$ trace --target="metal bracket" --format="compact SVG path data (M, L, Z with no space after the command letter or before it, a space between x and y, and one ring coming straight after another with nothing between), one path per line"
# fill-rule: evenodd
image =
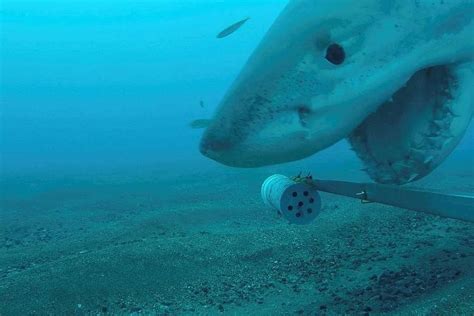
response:
M316 190L346 196L353 198L360 199L362 203L373 202L431 214L444 217L462 220L474 223L474 195L445 192L435 192L419 189L401 186L372 183L361 183L344 181L326 180L319 180L313 180Z
M302 172L301 171L298 175L290 178L291 179L296 182L299 183L303 183L309 185L313 185L313 178L310 172L307 176L302 176Z
M360 198L361 202L361 203L365 204L372 203L374 202L369 201L367 196L367 192L364 190L358 193L356 193L356 196Z

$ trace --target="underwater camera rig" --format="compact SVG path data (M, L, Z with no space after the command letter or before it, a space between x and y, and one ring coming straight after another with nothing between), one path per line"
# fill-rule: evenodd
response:
M266 179L261 188L261 194L265 204L275 209L287 220L291 223L302 225L311 223L319 214L322 206L319 191L341 195L358 199L363 203L375 202L444 217L474 222L474 196L435 192L398 186L372 183L359 183L342 181L322 180L313 179L311 175L305 176L287 177L283 175L275 174Z

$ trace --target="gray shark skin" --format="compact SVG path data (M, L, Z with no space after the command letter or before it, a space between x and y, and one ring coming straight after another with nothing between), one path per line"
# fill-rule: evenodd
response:
M375 182L401 184L420 179L439 165L458 144L470 122L474 107L474 0L359 0L292 0L274 23L222 100L209 127L205 131L199 148L202 154L223 164L236 167L256 167L298 160L313 154L347 137L354 150L364 163L368 173ZM326 51L331 44L338 44L345 51L345 60L337 66L326 59Z

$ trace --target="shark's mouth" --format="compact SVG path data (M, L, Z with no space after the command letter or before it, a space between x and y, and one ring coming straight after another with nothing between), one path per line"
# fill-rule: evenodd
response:
M402 184L416 180L426 175L442 162L457 144L461 138L469 122L472 110L471 101L466 86L470 84L472 72L470 67L452 66L443 65L423 69L415 73L403 88L398 90L391 99L381 104L377 111L366 118L353 132L348 138L354 150L365 164L365 169L374 181L381 183Z

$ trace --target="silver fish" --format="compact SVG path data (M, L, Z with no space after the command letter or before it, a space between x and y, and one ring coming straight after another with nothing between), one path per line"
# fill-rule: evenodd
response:
M223 38L228 36L236 31L246 22L250 19L249 17L233 24L226 28L218 34L217 35L216 37L219 38Z

